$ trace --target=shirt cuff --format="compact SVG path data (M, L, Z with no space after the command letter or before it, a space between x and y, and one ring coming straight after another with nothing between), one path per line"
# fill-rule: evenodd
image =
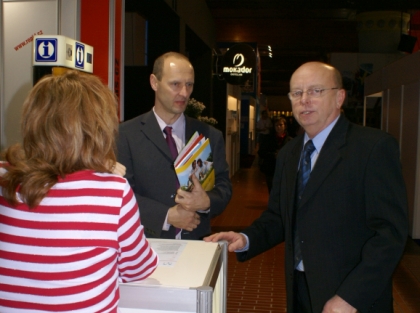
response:
M247 235L243 233L239 233L242 234L246 239L246 243L245 247L244 247L241 249L236 250L233 252L237 253L244 252L249 250L249 239Z
M167 223L168 217L168 213L167 213L162 229L164 231L168 231L171 225Z

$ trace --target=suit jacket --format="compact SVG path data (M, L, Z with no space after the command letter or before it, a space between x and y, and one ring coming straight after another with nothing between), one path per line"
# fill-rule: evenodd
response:
M118 161L126 166L126 176L135 194L139 207L142 223L145 229L146 236L150 238L175 238L175 229L171 226L169 231L161 231L169 208L175 205L176 183L177 179L170 151L153 111L150 111L120 125L119 138L117 142L118 154ZM210 234L210 219L222 213L230 200L232 191L231 182L229 178L229 169L226 159L224 141L221 132L213 127L192 118L186 116L185 136L186 141L197 131L209 139L213 156L215 175L215 186L208 194L211 205L209 214L200 214L201 222L195 230L191 232L183 231L181 235L182 239L198 239Z
M399 158L399 146L394 138L382 131L352 124L342 115L327 138L314 166L296 212L296 226L302 243L301 248L312 305L315 313L321 312L324 305L330 298L337 294L361 312L373 312L382 313L393 312L392 301L392 274L403 252L408 233L407 204L405 185L403 180ZM240 261L246 260L280 243L285 241L285 262L288 312L293 312L293 224L295 191L298 164L303 145L303 134L290 142L279 152L272 189L267 210L248 228L244 232L249 238L250 247L248 251L237 255Z

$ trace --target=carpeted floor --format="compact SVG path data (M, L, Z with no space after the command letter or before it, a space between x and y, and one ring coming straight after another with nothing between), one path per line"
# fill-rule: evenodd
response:
M255 155L250 154L242 155L241 153L240 158L240 167L243 168L251 168L255 159Z

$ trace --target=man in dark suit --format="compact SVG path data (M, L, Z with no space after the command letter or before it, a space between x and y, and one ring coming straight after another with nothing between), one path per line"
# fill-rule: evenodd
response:
M406 192L399 159L399 146L394 138L382 131L363 127L350 123L340 112L345 96L340 73L334 67L318 62L310 62L299 67L291 77L289 98L291 99L294 116L306 132L287 144L279 153L268 208L253 224L241 233L228 232L216 234L203 239L207 241L228 240L230 251L236 251L239 261L245 261L284 241L286 253L285 260L288 312L341 313L367 312L384 313L393 312L392 289L392 274L403 252L408 232ZM303 147L311 141L313 146L306 154ZM304 172L310 174L306 184L302 184Z
M150 77L150 84L155 93L155 101L154 108L149 112L121 124L117 143L118 153L118 161L126 166L126 176L135 193L146 235L150 238L200 239L211 232L209 219L222 213L230 200L232 191L228 165L226 161L224 141L221 132L215 128L183 114L194 86L194 70L188 59L183 55L172 51L159 57L154 64L153 73ZM190 193L177 188L177 179L173 164L174 158L166 141L167 136L165 130L167 126L171 127L173 139L178 153L195 131L209 138L213 156L215 175L215 187L210 191L204 191L197 178L193 175L194 188Z

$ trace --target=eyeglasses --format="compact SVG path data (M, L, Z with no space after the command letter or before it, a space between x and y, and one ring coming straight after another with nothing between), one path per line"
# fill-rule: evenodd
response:
M288 93L288 96L291 101L297 101L301 99L304 93L306 93L308 97L313 98L317 98L321 97L324 91L339 89L338 87L333 87L335 88L311 88L305 91L299 90L292 91Z

